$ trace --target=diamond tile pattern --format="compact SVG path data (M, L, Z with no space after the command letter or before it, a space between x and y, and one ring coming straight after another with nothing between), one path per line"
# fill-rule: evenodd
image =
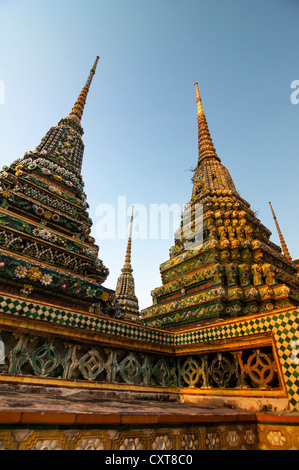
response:
M92 314L76 313L47 306L23 300L16 299L2 295L0 297L0 310L4 313L22 317L45 321L53 323L57 323L63 326L69 326L82 328L103 333L112 334L130 339L135 339L170 345L174 343L174 338L172 334L146 327L123 323L116 320L103 318Z

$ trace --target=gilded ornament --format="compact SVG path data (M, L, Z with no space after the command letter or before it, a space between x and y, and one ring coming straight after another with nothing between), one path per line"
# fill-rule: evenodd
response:
M50 220L52 217L52 213L50 211L46 210L43 215L46 219Z
M27 276L30 280L35 281L39 280L41 278L42 274L38 267L33 267L35 266L31 267L28 270Z
M107 292L103 292L100 298L105 302L107 302L109 299L109 294Z
M262 285L263 283L262 275L262 271L261 267L257 264L253 264L251 268L253 277L253 284L256 286Z

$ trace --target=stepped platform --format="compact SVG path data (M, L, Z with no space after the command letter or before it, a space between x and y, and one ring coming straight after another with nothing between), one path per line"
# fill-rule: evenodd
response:
M298 449L299 437L299 413L242 410L242 409L185 403L164 396L146 399L137 395L91 390L70 389L8 384L0 384L0 449L5 450L143 450L159 452L174 451L187 452L197 450L283 450Z

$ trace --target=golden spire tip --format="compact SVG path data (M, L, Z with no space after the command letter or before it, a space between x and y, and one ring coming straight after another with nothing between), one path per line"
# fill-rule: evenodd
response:
M292 259L287 247L286 243L283 236L275 214L272 205L270 201L269 203L273 217L277 230L279 237L282 249L285 257L290 261L292 261Z
M200 95L198 87L198 82L196 82L194 83L196 90L196 101L197 105L198 115L203 114L203 109Z
M93 65L93 66L90 71L88 78L77 99L69 115L70 116L74 117L78 120L81 121L87 96L90 86L91 83L96 70L97 65L99 58L99 56L97 56Z

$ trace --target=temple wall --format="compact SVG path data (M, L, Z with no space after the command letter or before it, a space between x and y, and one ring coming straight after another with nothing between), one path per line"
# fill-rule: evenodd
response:
M298 345L298 311L277 311L211 323L173 332L151 328L125 321L97 315L62 310L43 304L36 304L25 299L8 297L3 295L0 299L1 314L0 319L1 340L5 351L5 358L0 366L0 382L11 381L15 383L59 384L69 387L80 384L83 388L93 387L109 390L124 390L129 386L130 390L139 393L155 394L159 393L182 397L187 401L216 400L245 409L269 407L272 403L273 410L287 409L294 412L298 411L297 351Z

